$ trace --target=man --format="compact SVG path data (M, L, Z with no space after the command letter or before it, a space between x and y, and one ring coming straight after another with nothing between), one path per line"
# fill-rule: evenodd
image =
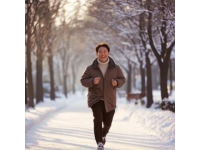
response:
M81 78L81 82L83 86L88 87L88 106L91 107L93 113L94 119L94 133L96 142L98 146L98 150L102 150L104 149L104 145L106 141L106 136L110 129L115 111L116 105L116 88L120 88L125 82L125 78L119 66L115 64L115 63L112 58L109 57L110 48L109 48L108 44L104 43L103 43L96 45L96 53L97 57L92 64L93 65L88 66L85 71ZM104 126L102 127L102 121Z

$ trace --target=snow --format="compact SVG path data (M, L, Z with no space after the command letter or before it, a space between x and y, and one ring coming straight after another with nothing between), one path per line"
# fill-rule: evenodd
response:
M31 109L25 112L25 121L26 125L32 122L36 122L31 124L29 128L26 129L25 142L25 146L26 150L67 150L73 150L84 149L82 150L96 149L96 145L93 130L93 117L91 109L87 107L87 99L86 94L76 93L78 94L69 96L68 99L60 99L55 101L51 101L47 99L43 103L36 105L35 110ZM175 114L169 111L161 111L163 110L153 108L147 109L143 106L139 105L134 105L134 103L127 103L126 98L117 98L117 106L111 129L110 130L106 138L105 150L171 150L175 149Z

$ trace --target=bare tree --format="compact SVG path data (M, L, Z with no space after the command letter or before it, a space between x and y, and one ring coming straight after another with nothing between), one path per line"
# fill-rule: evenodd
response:
M174 31L174 24L175 18L174 20L175 8L175 2L174 0L164 1L165 0L151 2L151 0L147 0L148 18L148 30L149 42L152 50L158 62L160 69L160 75L161 95L161 99L168 98L167 81L168 70L169 66L169 62L171 53L175 44ZM158 30L157 34L159 35L160 39L160 48L156 46L159 44L156 44L154 39L155 35L154 34L156 30Z
M49 1L51 0L47 0L45 1L36 1L34 9L35 9L36 15L35 27L34 36L35 46L36 66L36 71L37 69L36 76L36 103L38 103L43 100L43 61L46 56L48 56L49 69L50 73L51 93L51 99L54 100L55 98L54 86L53 67L53 61L52 44L56 36L55 32L52 32L52 28L54 27L55 22L55 18L57 15L58 11L60 7L61 0Z
M29 0L26 0L25 3L26 10L25 15L25 36L26 54L26 74L28 82L27 90L28 100L28 107L34 107L34 91L33 87L32 70L31 54L31 50L33 46L33 34L35 29L35 25L34 23L36 16L35 10L34 7L35 4Z
M47 6L51 9L50 10L48 14L48 18L50 19L46 20L47 28L48 32L47 33L46 42L48 46L47 47L47 52L49 68L50 80L50 98L51 100L55 100L55 96L54 79L53 58L54 54L52 50L52 44L57 36L57 28L60 28L54 25L55 19L57 17L60 7L64 7L59 5L61 5L61 1L59 0L55 0L53 4L51 5L53 6Z

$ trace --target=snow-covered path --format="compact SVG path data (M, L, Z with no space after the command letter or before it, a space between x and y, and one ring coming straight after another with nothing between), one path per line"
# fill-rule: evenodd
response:
M170 150L175 149L174 132L174 114L170 112L154 111L149 111L143 107L137 111L132 111L132 109L126 105L121 105L116 111L111 129L107 137L107 142L105 146L105 150ZM86 101L86 97L79 98L63 109L50 115L50 116L37 125L36 125L26 132L25 143L26 150L95 150L97 146L96 145L93 132L93 117L91 109L87 107ZM148 117L142 117L143 115ZM154 121L157 119L157 122ZM152 124L151 119L153 122ZM159 130L164 129L161 131Z

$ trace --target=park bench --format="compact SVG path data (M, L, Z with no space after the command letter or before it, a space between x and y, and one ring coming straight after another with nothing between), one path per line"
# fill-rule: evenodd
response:
M134 103L137 104L139 103L137 102L139 98L140 100L146 96L146 93L128 93L127 92L126 97L129 102L132 100L136 102ZM142 102L143 102L143 101L142 100Z

